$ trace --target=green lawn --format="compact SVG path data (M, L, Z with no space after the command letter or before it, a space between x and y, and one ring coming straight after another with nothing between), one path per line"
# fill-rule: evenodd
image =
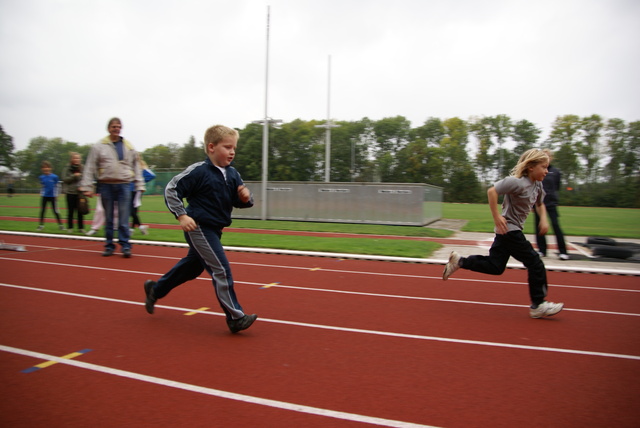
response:
M640 239L640 209L577 207L568 207L560 206L559 210L560 216L559 221L565 235L574 236L600 236L616 238L625 238ZM461 230L472 232L492 232L494 227L493 221L487 204L443 204L443 218L462 219L469 221ZM534 231L533 220L535 216L531 215L525 225L525 233L532 234Z
M428 257L442 245L438 243L387 239L328 237L315 237L227 232L223 236L223 243L228 246L257 247L379 255L406 257ZM560 207L560 222L566 235L575 236L601 236L640 239L640 209L626 209L574 207ZM297 231L340 232L348 233L418 237L447 237L452 235L451 231L426 227L279 221L244 220L238 219L233 222L233 228L244 228ZM468 220L463 231L492 233L493 223L487 204L443 204L443 218ZM36 195L18 195L12 198L1 198L0 203L0 216L38 217L40 197ZM140 216L145 224L178 224L166 208L162 196L144 196ZM180 230L157 229L152 227L152 234L144 236L136 231L134 238L158 241L185 242ZM38 222L0 220L0 230L34 231ZM44 231L50 233L62 233L54 223L47 223ZM525 227L525 233L533 233L532 216ZM60 201L62 218L66 218L65 203L61 196ZM45 217L52 219L52 214L49 208Z

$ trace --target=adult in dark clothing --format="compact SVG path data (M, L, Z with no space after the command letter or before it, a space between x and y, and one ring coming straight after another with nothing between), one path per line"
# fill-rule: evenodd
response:
M555 234L559 252L558 257L562 260L569 260L563 233L558 220L560 215L558 211L559 199L558 193L561 185L561 171L555 167L550 163L548 169L548 173L542 183L546 195L544 199L545 207ZM545 235L539 233L539 226L540 218L537 212L535 212L535 232L538 250L542 257L546 257L547 251L547 244ZM551 163L553 159L551 152L545 149Z
M68 230L73 232L73 226L74 218L77 214L77 220L78 232L84 233L84 217L79 208L79 203L78 186L82 176L83 166L81 162L81 155L76 152L70 152L70 161L63 173L62 179L63 183L63 191L66 195L67 209L67 214Z

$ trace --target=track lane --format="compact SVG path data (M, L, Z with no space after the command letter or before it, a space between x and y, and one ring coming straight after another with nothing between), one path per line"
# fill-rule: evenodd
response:
M221 317L202 314L190 316L165 308L148 317L141 305L102 301L23 290L0 288L2 320L11 321L11 327L0 333L0 342L47 348L54 355L64 355L89 340L97 341L102 352L88 353L81 359L147 375L162 373L163 377L271 398L353 412L443 426L469 426L469 422L497 425L530 424L531 397L535 397L535 406L560 415L558 420L592 426L607 419L587 407L607 408L622 427L639 414L630 404L639 391L631 375L639 370L637 361L481 346L371 335L258 321L250 330L238 336L229 335ZM328 271L333 266L379 274L405 272L428 266L360 261L354 265L330 259L265 257L286 269L249 267L239 253L231 253L241 303L264 318L300 320L359 328L379 326L381 330L421 334L459 331L464 338L493 334L539 340L544 347L577 331L599 326L611 334L610 317L618 324L622 316L566 312L556 320L529 320L523 307L490 307L465 303L429 301L321 292L273 287L260 288L267 270L281 275L298 272L290 281L300 286L312 281L333 289L417 292L412 297L421 297L436 289L435 280L405 277L392 284L385 276ZM79 252L69 261L69 250L40 251L36 257L59 265L45 265L47 287L142 302L141 280L146 273L163 272L173 265L173 251L161 259L141 256L147 249L138 245L133 259L101 258L94 252ZM199 280L178 289L161 303L186 309L208 306L219 313L209 281ZM25 262L10 261L2 254L3 283L7 275L24 286L43 286L43 267L23 269ZM576 338L584 346L618 347L620 340L630 341L623 333L608 344L597 331ZM479 282L473 288L501 287L519 303L526 297L526 285L498 285ZM441 294L462 297L460 284L439 281ZM637 332L637 317L628 317L630 330ZM315 417L310 426L325 426L325 418ZM310 270L289 268L304 265L309 262ZM72 262L89 268L68 267ZM244 412L261 412L254 406ZM569 288L570 295L583 291ZM85 375L73 375L81 382ZM70 381L62 378L59 385Z

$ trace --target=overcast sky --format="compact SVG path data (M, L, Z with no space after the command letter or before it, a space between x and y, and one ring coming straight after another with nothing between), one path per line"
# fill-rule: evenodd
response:
M17 150L25 149L33 137L61 138L82 144L91 143L106 135L106 123L111 116L122 117L124 134L140 151L158 144L185 144L192 134L200 142L207 127L219 123L238 128L265 117L266 11L270 5L270 33L268 117L285 121L327 119L328 58L331 54L331 118L337 120L378 119L403 115L416 127L430 117L445 118L506 114L515 120L528 119L547 132L556 117L563 114L594 115L631 121L640 120L640 0L623 0L177 0L0 0L0 126L12 137Z

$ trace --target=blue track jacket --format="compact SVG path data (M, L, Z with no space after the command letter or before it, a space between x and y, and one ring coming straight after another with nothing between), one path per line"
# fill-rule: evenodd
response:
M248 203L243 203L238 197L238 186L243 185L242 178L236 169L230 166L226 167L226 183L222 172L207 158L206 160L193 164L177 175L168 183L165 189L165 202L168 208L176 218L185 214L189 215L199 225L221 229L232 224L231 215L233 208L247 208L252 207L254 203L252 194ZM185 209L183 199L187 200L188 205Z

